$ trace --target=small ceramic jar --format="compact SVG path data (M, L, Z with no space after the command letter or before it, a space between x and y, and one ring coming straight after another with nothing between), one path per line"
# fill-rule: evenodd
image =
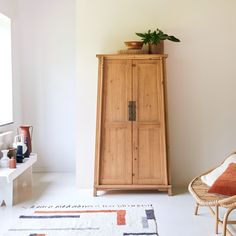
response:
M1 150L1 151L3 154L3 156L0 161L1 165L1 167L6 168L10 167L9 166L9 159L7 155L8 151L9 150Z
M16 158L14 156L10 158L12 159L9 160L9 168L16 168Z

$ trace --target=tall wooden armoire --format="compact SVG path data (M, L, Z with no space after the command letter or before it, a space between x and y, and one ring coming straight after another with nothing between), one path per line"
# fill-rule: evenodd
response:
M156 54L126 55L97 55L99 62L98 95L97 108L96 148L94 190L95 197L98 190L152 190L167 191L171 196L171 187L169 178L167 154L167 149L165 91L165 62L167 55Z

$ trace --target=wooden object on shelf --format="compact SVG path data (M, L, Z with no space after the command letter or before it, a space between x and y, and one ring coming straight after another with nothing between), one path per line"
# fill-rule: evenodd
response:
M96 195L98 190L108 190L112 189L127 190L154 190L167 191L171 196L171 187L169 177L167 154L167 149L165 91L165 61L168 55L121 55L117 54L115 55L97 55L99 62L97 113L96 148L94 190L94 195Z
M145 50L141 49L128 49L124 50L120 50L119 49L118 54L145 54L149 53Z
M123 43L126 45L126 46L128 50L135 49L142 49L143 45L143 41L127 41Z

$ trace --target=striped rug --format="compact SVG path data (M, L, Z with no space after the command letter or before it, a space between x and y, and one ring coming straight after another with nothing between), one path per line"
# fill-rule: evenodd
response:
M142 236L151 235L158 236L156 218L153 206L144 204L136 205L117 204L119 205L98 205L94 206L88 205L62 205L52 206L46 205L34 206L19 216L19 222L9 229L5 236L65 236L69 235L74 236L126 236L138 235Z

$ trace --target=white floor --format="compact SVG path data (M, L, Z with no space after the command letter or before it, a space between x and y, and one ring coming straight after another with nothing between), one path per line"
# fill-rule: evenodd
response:
M75 185L75 177L73 174L57 173L39 173L33 175L34 184L33 189L33 198L27 202L22 203L11 207L0 207L0 236L17 221L17 217L27 208L33 205L46 204L98 204L134 203L146 203L153 204L155 208L159 234L161 236L210 236L214 235L214 219L210 215L207 208L200 208L200 216L194 216L194 202L187 190L179 191L174 191L174 196L169 197L166 193L148 192L134 191L136 192L121 192L113 191L105 193L100 193L100 197L92 197L92 190L78 190ZM236 236L236 231L233 232Z

